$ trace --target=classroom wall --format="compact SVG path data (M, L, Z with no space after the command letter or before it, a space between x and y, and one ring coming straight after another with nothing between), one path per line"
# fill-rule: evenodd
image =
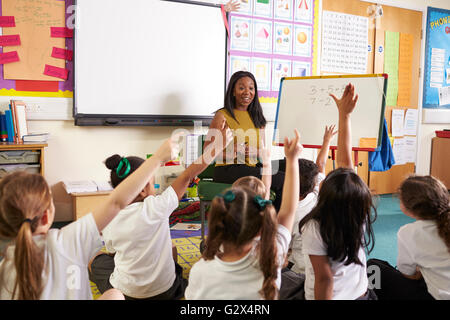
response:
M108 180L108 171L102 162L110 155L117 153L124 156L135 155L143 157L147 154L154 152L162 141L169 136L174 128L170 127L144 127L140 128L124 127L75 127L72 121L39 121L29 121L29 129L33 132L45 131L52 135L45 152L45 176L51 186L54 196L57 215L55 221L68 221L72 219L72 209L71 198L65 192L61 184L61 180ZM419 124L419 144L416 170L420 174L428 174L430 169L431 140L434 135L434 131L450 127L450 125ZM450 9L450 2L446 0L412 0L408 1L380 1L381 4L394 5L410 9L424 9L428 6ZM269 123L267 137L272 137L273 123ZM275 158L279 158L281 154L280 148L276 148L273 153ZM315 154L310 151L304 151L304 157L309 158Z
M420 123L419 128L417 157L416 168L416 173L421 174L430 174L431 146L432 138L436 136L435 133L436 130L450 129L450 124L428 124ZM450 1L446 0L410 0L406 1L391 1L400 5L415 7L420 9L428 6L437 8L450 9ZM424 51L422 51L422 61L421 66L423 71ZM424 12L425 24L426 22L426 9ZM424 28L424 38L426 31ZM422 88L423 83L419 84Z

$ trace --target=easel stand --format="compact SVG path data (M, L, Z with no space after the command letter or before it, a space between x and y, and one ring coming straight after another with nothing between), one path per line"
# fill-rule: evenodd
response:
M358 152L362 151L363 152L372 152L376 150L373 148L367 148L353 147L352 150L354 153L354 162L355 172L358 173L358 167L362 166L362 163L359 162L358 153ZM335 162L336 158L336 154L337 146L332 146L330 147L331 153L331 157L333 165L333 170L337 169L336 168ZM304 148L321 149L322 147L323 146L317 145L303 145ZM284 144L280 143L282 144L276 144L279 146L283 146Z

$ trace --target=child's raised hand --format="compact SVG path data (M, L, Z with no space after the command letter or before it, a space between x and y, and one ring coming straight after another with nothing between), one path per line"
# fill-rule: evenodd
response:
M179 139L182 134L183 133L177 133L172 135L169 139L165 140L163 143L155 153L154 156L156 156L163 162L165 162L176 158L180 152L180 148Z
M294 128L295 136L293 139L289 141L290 140L286 137L285 136L284 143L284 149L285 155L287 159L298 159L303 149L303 147L300 143L300 135L296 128L295 130Z
M354 93L354 87L350 82L346 87L342 96L341 99L335 98L337 97L332 94L329 95L332 97L336 104L338 108L340 116L341 115L346 115L351 114L355 107L358 99L358 95Z
M240 7L240 1L238 0L229 0L225 5L224 7L226 12L228 12L237 11Z
M263 164L267 164L271 162L271 145L267 146L263 140L261 140L261 147L260 151L262 162Z
M335 132L335 125L330 125L332 126L327 127L326 125L323 139L323 143L327 143L329 144L331 140L338 132L337 129Z

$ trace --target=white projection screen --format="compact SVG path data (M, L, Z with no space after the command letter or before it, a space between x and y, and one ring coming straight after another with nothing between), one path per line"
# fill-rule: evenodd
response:
M76 125L192 125L194 120L210 121L215 111L223 106L225 87L226 57L226 33L220 8L216 6L185 1L137 0L76 0L76 18L74 58L75 71L74 76L74 116Z

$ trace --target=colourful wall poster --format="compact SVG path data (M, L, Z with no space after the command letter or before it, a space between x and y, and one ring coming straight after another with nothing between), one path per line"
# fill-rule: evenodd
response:
M263 102L276 104L281 76L309 76L317 74L318 58L318 53L316 49L318 45L319 19L319 1L309 0L252 0L253 13L239 11L230 13L229 18L231 31L228 40L227 80L231 77L232 72L243 69L261 73L258 82L259 95ZM267 60L271 60L268 72L269 81L262 71L267 65ZM250 49L248 49L248 43L245 35L245 30L249 30ZM255 70L258 64L259 69Z
M312 74L311 65L309 62L299 61L293 61L292 66L292 77L300 77L311 76Z
M251 71L250 66L251 59L250 57L240 56L231 56L230 59L229 69L229 73L228 80L231 76L231 75L238 71Z
M252 65L251 71L252 73L255 77L257 83L258 89L259 90L265 91L270 90L270 76L271 72L270 71L271 61L270 59L262 58L257 58L253 57L251 65Z
M313 0L295 0L294 9L294 21L302 22L307 23L312 23L313 21L313 11L314 9Z
M253 44L252 48L253 52L272 53L272 22L264 20L254 20L253 31Z
M292 20L293 12L293 0L274 0L274 18L279 19Z
M278 91L280 87L280 82L282 77L290 77L291 75L291 61L287 60L275 59L272 62L272 90L274 91Z
M259 17L272 17L272 0L254 0L254 4L253 15Z
M232 16L231 21L231 50L236 50L251 51L251 31L252 23L251 19Z
M281 54L290 55L292 54L292 24L276 22L274 24L274 37L273 35L274 42L273 49L273 53L277 54Z
M307 57L311 57L312 53L312 43L311 45L312 39L312 27L303 25L295 25L294 31L293 50L293 55L298 56Z
M240 4L240 8L239 8L238 12L242 14L251 14L252 12L252 2L257 0L239 0Z
M438 109L450 109L450 10L428 7L427 12L426 40L425 53L425 64L423 98L423 108Z

